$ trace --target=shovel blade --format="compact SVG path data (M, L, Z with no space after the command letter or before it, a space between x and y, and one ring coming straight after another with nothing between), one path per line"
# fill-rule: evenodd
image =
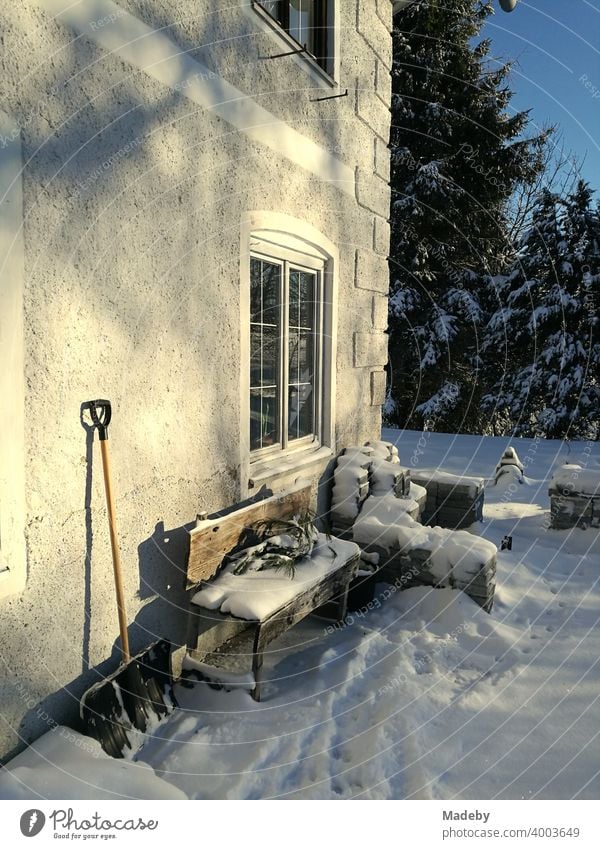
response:
M151 646L128 663L119 667L113 674L89 689L81 699L81 716L89 734L98 740L108 755L117 758L122 758L126 749L132 749L132 739L136 731L146 732L153 722L167 716L176 706L172 691L172 678L170 672L171 644L167 641L161 640Z

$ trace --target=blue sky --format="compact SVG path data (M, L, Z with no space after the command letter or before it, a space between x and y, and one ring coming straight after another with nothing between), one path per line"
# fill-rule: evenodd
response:
M511 88L516 92L511 104L518 109L532 109L531 120L541 126L548 123L557 124L562 131L566 148L572 150L579 159L586 157L582 173L597 191L596 198L600 197L600 0L521 0L513 14L502 13L497 5L497 14L488 20L482 34L493 39L492 55L517 58L511 81Z

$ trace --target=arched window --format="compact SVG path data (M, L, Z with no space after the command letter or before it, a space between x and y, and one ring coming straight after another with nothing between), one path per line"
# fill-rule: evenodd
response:
M243 382L246 392L244 403L250 465L256 467L285 458L289 461L308 459L322 448L333 448L333 415L335 375L335 279L337 268L335 248L324 236L305 223L278 213L254 213L245 229L245 249L242 270L243 316L246 359L242 353Z

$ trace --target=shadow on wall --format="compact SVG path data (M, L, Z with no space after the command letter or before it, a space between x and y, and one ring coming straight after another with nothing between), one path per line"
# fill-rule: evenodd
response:
M189 538L189 532L194 526L194 522L173 529L165 530L163 521L156 524L154 533L138 546L140 583L139 588L139 597L142 601L149 600L140 610L129 630L130 643L133 651L140 651L156 639L167 638L174 644L181 645L185 642L187 624L188 602L185 586Z
M132 655L138 654L159 638L168 638L175 645L182 645L185 641L187 622L187 598L184 585L188 543L188 531L194 523L165 531L163 522L158 522L153 534L139 545L140 598L150 600L139 611L128 629ZM80 717L79 703L82 696L91 686L114 672L121 661L121 641L119 636L113 643L110 656L93 667L89 665L89 611L87 609L83 648L83 673L42 700L36 701L26 683L21 681L16 685L17 695L27 709L16 731L19 741L0 763L6 763L26 746L57 725L64 725L84 733ZM86 600L90 598L91 560L91 545L86 551ZM86 510L86 530L92 540L91 518ZM115 603L114 615L116 628L117 616Z
M1 762L6 763L27 745L57 725L66 725L83 732L79 714L79 701L87 689L116 670L121 660L121 641L119 636L113 643L109 657L94 666L90 666L90 636L92 625L91 587L93 574L93 551L94 533L92 503L93 462L95 429L84 420L82 408L81 422L86 432L86 470L84 498L85 545L84 558L84 619L82 639L82 670L81 674L40 701L35 695L35 669L28 669L31 685L27 683L28 678L18 677L14 685L5 682L7 687L15 686L15 700L22 703L25 710L16 732L19 741ZM187 625L187 597L185 589L185 578L189 540L188 532L194 523L166 530L162 520L156 524L153 534L138 545L139 586L137 596L144 604L128 627L129 640L132 654L136 655L158 639L167 638L175 645L184 644ZM117 604L111 599L114 609L114 628L117 629Z
M145 648L147 644L157 639L166 638L178 644L180 634L183 642L187 613L187 603L185 591L186 562L189 545L188 532L193 523L165 531L164 522L160 521L155 527L153 534L138 545L139 588L137 596L140 601L147 601L139 611L134 621L128 628L130 648L134 654ZM85 531L84 576L84 628L82 638L82 674L87 673L90 669L91 597L93 538L92 491L94 443L96 428L86 420L86 405L82 404L80 411L81 423L86 432L86 473L84 503ZM114 644L120 646L120 639Z

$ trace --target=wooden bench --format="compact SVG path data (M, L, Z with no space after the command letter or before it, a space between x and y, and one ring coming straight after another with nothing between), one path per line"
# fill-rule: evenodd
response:
M198 603L191 602L187 644L190 656L196 660L203 660L211 653L235 652L237 645L251 643L253 685L252 696L260 702L263 655L267 645L318 608L333 600L336 604L336 619L343 619L346 614L349 585L358 570L360 551L354 543L333 538L329 539L322 536L316 546L317 554L298 562L294 578L282 576L279 582L288 581L290 587L284 586L285 601L260 618L250 619L206 607ZM311 501L311 487L299 487L284 493L268 497L222 515L198 519L196 527L191 530L187 574L187 588L194 591L194 599L203 588L216 589L225 556L238 549L246 531L259 521L267 519L288 519L308 509ZM321 576L315 564L322 562L324 555L320 551L330 552L331 562ZM245 575L239 579L243 591ZM252 575L264 576L266 572L256 572Z

